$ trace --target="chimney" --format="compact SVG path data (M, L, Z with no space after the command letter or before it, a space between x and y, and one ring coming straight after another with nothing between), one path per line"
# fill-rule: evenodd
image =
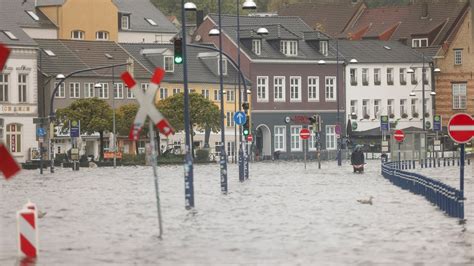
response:
M204 14L203 10L197 10L196 13L196 28L200 28L199 27L202 23L203 22Z
M427 18L429 14L428 11L428 3L425 1L423 1L422 4L422 13L421 17L423 18Z

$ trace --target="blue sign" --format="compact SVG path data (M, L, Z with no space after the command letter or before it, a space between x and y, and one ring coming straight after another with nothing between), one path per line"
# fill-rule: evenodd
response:
M388 116L384 115L382 115L381 118L381 126L380 124L381 130L386 132L390 130L390 127L389 120Z
M46 134L46 132L44 128L37 128L36 133L36 135L40 137L44 137Z
M234 115L234 120L237 125L241 125L245 124L247 119L245 113L243 112L236 112Z
M71 122L70 123L70 137L79 137L80 135L80 127L78 121L73 121Z
M441 115L434 115L433 120L433 130L436 131L442 131L442 119Z

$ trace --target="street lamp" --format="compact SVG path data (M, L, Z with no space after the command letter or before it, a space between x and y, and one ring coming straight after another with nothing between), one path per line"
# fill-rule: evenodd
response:
M318 65L322 65L326 64L326 61L321 59L321 60L318 61Z
M257 34L262 36L263 35L268 35L269 33L269 32L266 28L262 27L257 29Z
M353 57L350 61L351 64L355 64L358 63L358 60L354 58Z
M209 36L215 37L213 36L218 36L220 32L218 29L214 28L209 31Z
M114 67L112 67L112 84L113 94L112 101L113 121L113 136L112 140L113 144L113 164L114 170L116 167L116 152L117 148L116 133L116 122L115 103L115 98L118 97L118 92L116 87L115 89L114 71ZM114 57L111 55L107 53L105 53L105 57L109 60L113 61Z
M184 179L185 183L185 208L189 210L190 209L194 208L194 196L193 173L193 159L191 154L190 129L189 95L188 86L187 56L187 44L186 37L187 39L186 28L186 11L196 11L197 9L195 4L191 2L186 3L182 0L181 3L181 7L182 27L181 31L182 35L182 39L183 67L183 76L184 98L184 117L185 139L185 175Z

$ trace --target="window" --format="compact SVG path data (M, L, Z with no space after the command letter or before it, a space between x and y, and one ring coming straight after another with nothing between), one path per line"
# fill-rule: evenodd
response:
M293 41L283 40L280 43L280 52L287 56L296 56L298 55L297 51L298 49L297 45L297 41Z
M114 98L117 99L123 99L123 90L124 88L123 83L115 83L114 86L115 84L114 93Z
M18 38L10 31L4 30L3 32L9 39L14 40L18 40Z
M145 19L149 24L153 26L157 26L157 24L153 19L149 18L145 18Z
M8 74L0 74L0 102L8 102Z
M43 49L44 52L49 56L56 56L54 52L51 50L47 49Z
M147 91L149 89L149 85L151 84L147 83L141 83L141 88L143 91Z
M381 83L381 69L379 68L375 68L374 71L374 84L376 85L380 85Z
M357 109L358 101L356 100L351 100L350 103L350 113L351 117L353 115L357 115L358 113L358 107Z
M422 68L422 78L425 85L429 84L427 72L427 68Z
M417 106L417 99L411 99L411 113L412 117L418 117L419 113L418 115Z
M387 68L387 84L389 85L393 85L394 83L393 79L393 75L394 69L392 68Z
M299 135L302 128L302 126L292 126L290 127L291 137L291 151L302 151L302 147L300 135Z
M467 94L466 93L466 83L454 83L453 85L452 83L453 105L453 109L466 109Z
M39 18L35 12L33 11L27 10L29 11L26 11L31 18L36 21L39 21Z
M416 69L413 69L414 72L411 74L411 84L416 85L418 83L416 75Z
M166 72L174 72L174 57L172 56L164 56L164 67Z
M257 79L257 101L260 102L268 101L268 77L266 76L258 76Z
M63 81L56 92L55 97L58 98L65 98L65 85ZM58 83L59 82L55 82L54 84L54 88L56 88L56 87Z
M310 138L308 140L308 150L311 151L315 151L317 148L317 135L315 131L314 133L314 128L311 124L308 129L310 130Z
M94 85L96 84L92 83L85 83L84 86L84 97L87 98L91 98L95 96Z
M406 109L406 99L400 99L400 117L405 118L406 118L407 114Z
M415 38L417 39L412 39L412 48L427 47L428 45L428 38Z
M367 86L369 83L368 68L363 68L362 71L362 84L365 86Z
M125 88L124 88L127 92L127 98L130 99L134 99L135 97L134 92L133 94L132 90L129 89L128 86L125 85Z
M290 77L290 101L301 101L301 77Z
M235 100L235 91L231 89L227 89L226 92L226 98L227 102L234 102Z
M362 101L362 114L364 119L369 119L370 117L370 110L369 108L370 100L367 99Z
M168 96L168 89L166 88L160 88L160 99L166 99Z
M71 39L76 40L83 40L84 38L84 31L79 30L75 30L71 32Z
M286 126L275 126L274 129L274 147L275 151L281 151L285 152L286 150Z
M226 126L229 127L233 127L235 125L234 122L233 115L234 117L234 112L227 112L226 115Z
M406 75L406 69L404 68L400 68L399 73L400 85L406 85L406 78L405 73Z
M109 97L109 84L107 83L100 83L101 87L98 90L98 98L104 99L108 99Z
M332 101L336 100L336 94L335 85L336 77L326 77L325 80L325 95L326 101Z
M286 100L285 93L285 77L281 76L276 76L275 75L273 84L274 86L274 101L277 102L281 102Z
M329 150L335 150L336 148L336 140L335 125L326 125L326 149Z
M252 40L252 50L256 55L260 55L261 53L261 40L259 39L256 39Z
M220 101L220 91L217 89L215 89L214 92L214 101Z
M223 70L222 75L227 75L227 59L223 58L222 61L222 68ZM219 59L218 62L218 73L220 76L220 68Z
M392 116L394 116L394 100L392 99L388 99L387 102L387 115Z
M175 95L181 93L181 89L177 88L174 88L173 91L173 95Z
M126 30L130 29L130 17L127 15L122 15L121 18L121 29Z
M11 153L18 153L22 152L22 135L21 133L22 129L22 125L18 124L8 124L6 128L6 134L7 146Z
M204 89L200 92L202 92L202 96L207 99L209 99L210 95L209 90L208 89Z
M99 31L97 32L96 33L96 40L108 40L109 38L109 33L105 31Z
M18 99L19 103L26 103L27 101L27 74L18 74Z
M380 113L381 101L382 100L376 99L378 100L374 100L374 116L375 118L379 118Z
M308 101L319 101L319 77L309 76L308 79Z
M231 142L227 142L227 155L230 156L235 156L235 142L233 141L229 141Z
M328 41L320 41L320 44L319 51L322 55L327 56L328 56Z
M454 49L454 64L457 65L461 65L462 63L462 49Z
M351 68L350 71L350 77L351 85L353 85L353 86L357 85L357 69L353 68Z
M70 83L69 84L70 94L70 98L80 98L80 83L76 82L72 82Z

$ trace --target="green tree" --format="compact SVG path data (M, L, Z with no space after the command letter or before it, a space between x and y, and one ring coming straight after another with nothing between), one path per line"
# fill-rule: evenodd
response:
M69 127L69 121L76 120L80 120L81 129L81 133L91 134L95 133L99 133L100 137L100 160L103 160L103 155L104 151L103 144L103 138L104 132L112 130L112 110L106 101L95 98L88 99L80 99L75 101L69 106L65 108L57 110L56 115L59 121L63 126L62 131Z
M127 104L122 106L117 109L116 114L116 119L117 135L124 136L128 137L132 126L133 126L134 120L139 109L139 105L135 103L130 103L132 104ZM148 136L148 118L140 133L140 136ZM135 140L135 151L138 155L138 146Z

